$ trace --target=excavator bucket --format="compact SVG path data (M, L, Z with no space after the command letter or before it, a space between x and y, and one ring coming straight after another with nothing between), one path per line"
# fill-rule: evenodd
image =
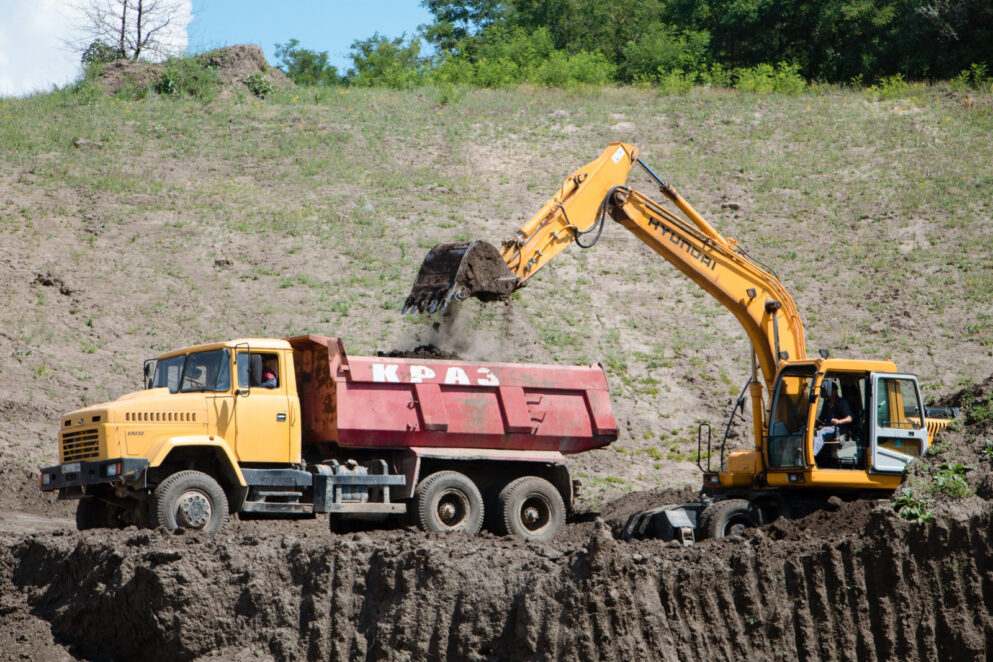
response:
M477 241L438 244L430 250L421 265L417 278L403 307L403 313L425 312L430 313L441 312L453 301L461 301L471 296L485 301L506 300L518 285L519 279L507 266L497 248L487 242Z

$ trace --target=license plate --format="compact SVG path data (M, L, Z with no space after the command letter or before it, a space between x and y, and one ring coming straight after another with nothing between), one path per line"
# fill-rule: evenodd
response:
M81 463L75 462L77 463L68 463L62 465L62 469L63 473L79 473L81 467Z

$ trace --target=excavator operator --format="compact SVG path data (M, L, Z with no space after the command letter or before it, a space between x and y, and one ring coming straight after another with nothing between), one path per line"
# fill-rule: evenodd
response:
M825 400L818 422L820 426L815 432L814 441L814 453L815 457L821 450L825 441L833 441L848 436L853 419L851 406L846 399L839 397L837 384L831 379L825 379L821 386L821 392Z

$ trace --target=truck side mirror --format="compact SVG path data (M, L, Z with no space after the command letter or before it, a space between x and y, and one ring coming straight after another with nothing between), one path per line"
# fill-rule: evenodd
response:
M146 390L150 388L153 374L153 369L157 360L153 359L148 359L144 361L143 370L143 383Z

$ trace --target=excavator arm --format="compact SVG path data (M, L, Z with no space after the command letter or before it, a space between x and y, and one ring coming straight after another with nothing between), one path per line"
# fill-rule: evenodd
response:
M608 215L675 266L727 308L741 324L749 338L754 354L752 396L757 439L761 439L762 396L756 373L759 368L767 391L771 393L780 360L806 358L802 323L793 300L773 271L748 256L733 239L725 238L703 218L672 187L663 181L638 157L638 149L625 143L611 143L600 157L569 175L557 193L498 250L482 241L437 245L425 260L403 310L441 311L450 303L473 295L485 299L502 299L523 285L557 254L574 242L587 249L597 242ZM637 163L656 181L662 194L678 209L680 215L625 185L630 170Z

